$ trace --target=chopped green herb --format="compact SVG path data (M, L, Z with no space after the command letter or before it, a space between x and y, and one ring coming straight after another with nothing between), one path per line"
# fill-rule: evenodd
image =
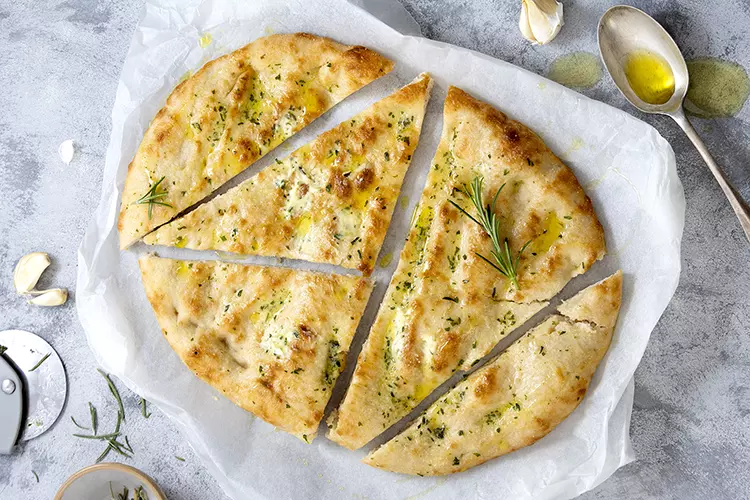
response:
M37 483L39 483L39 477L37 473L33 470L31 471L34 476Z
M185 459L184 458L179 456L175 456L176 459L182 462L185 462Z

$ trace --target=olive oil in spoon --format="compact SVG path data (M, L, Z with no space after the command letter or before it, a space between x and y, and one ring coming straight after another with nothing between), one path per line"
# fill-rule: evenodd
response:
M730 184L684 113L683 102L687 93L689 82L688 68L682 54L674 41L659 23L642 11L633 7L622 5L610 8L601 18L598 29L598 41L603 62L618 88L635 107L644 112L664 114L674 119L698 150L730 203L748 240L750 241L750 209Z

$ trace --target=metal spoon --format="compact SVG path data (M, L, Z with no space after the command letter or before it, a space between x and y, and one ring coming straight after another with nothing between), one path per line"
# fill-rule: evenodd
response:
M749 242L750 240L750 211L747 205L729 183L708 151L704 143L686 117L683 108L683 101L687 92L689 79L686 63L675 42L661 25L646 13L634 7L621 5L610 8L602 17L598 27L598 40L601 56L606 67L618 88L635 107L644 112L663 114L673 118L696 147L716 179L736 214ZM674 75L675 89L670 99L664 104L650 104L640 99L632 89L624 71L624 65L628 54L639 50L646 50L661 56L670 66Z

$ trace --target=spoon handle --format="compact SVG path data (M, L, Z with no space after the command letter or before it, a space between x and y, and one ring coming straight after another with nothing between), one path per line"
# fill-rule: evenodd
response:
M746 204L730 184L710 154L704 143L685 115L681 107L678 111L670 115L683 130L701 155L727 198L737 217L748 241L750 241L750 210Z

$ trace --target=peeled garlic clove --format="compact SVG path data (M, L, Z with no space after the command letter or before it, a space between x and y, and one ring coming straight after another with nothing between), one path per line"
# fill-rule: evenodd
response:
M66 289L57 288L38 292L36 296L28 301L31 304L42 306L58 306L63 304L67 301L68 293Z
M45 269L51 264L48 255L43 252L34 252L22 257L17 264L14 271L14 283L17 293L22 294L28 293L34 288Z
M521 16L519 22L519 27L524 37L535 44L544 44L549 42L558 34L563 24L563 8L562 3L556 0L522 0Z

